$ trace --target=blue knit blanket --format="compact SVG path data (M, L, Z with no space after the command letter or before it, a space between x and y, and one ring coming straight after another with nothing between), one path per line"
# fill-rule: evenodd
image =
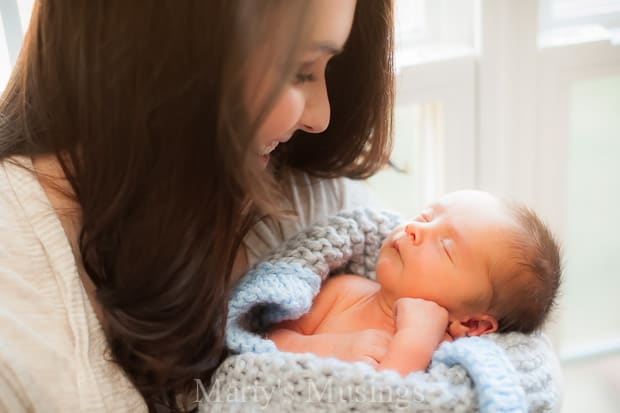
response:
M394 214L363 209L344 213L301 233L252 269L238 283L231 296L226 331L226 341L230 350L238 355L230 357L219 369L210 392L203 402L208 411L256 411L266 409L270 411L397 411L459 411L506 412L553 411L559 408L557 361L546 339L542 335L500 334L464 338L441 344L434 354L428 371L413 373L404 378L391 371L378 372L364 363L348 363L307 354L280 353L272 341L263 338L261 334L273 323L288 319L295 319L308 312L324 278L330 273L339 272L355 273L374 278L374 266L381 242L400 219ZM238 398L240 389L254 389L253 397Z

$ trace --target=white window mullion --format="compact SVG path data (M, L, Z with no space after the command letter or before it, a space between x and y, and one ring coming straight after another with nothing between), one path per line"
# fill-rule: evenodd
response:
M481 52L478 69L478 162L477 182L481 188L525 202L536 208L537 204L535 185L537 180L536 161L537 135L537 85L538 58L536 46L537 22L537 0L482 0Z

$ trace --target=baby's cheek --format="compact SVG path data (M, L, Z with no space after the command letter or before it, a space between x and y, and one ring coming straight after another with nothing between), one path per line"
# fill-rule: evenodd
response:
M386 268L386 260L383 253L379 255L376 266L376 270L377 274L382 273L384 273Z
M401 272L402 272L402 264L390 256L393 251L386 250L384 253L379 256L376 266L376 280L384 287L389 287L393 285L398 285Z

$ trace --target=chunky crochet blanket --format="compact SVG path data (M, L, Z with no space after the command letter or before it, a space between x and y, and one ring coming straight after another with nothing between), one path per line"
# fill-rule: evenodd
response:
M286 319L296 319L308 311L323 279L331 273L343 272L360 274L374 279L374 269L379 249L384 238L400 220L398 216L389 212L361 209L338 214L323 225L314 226L299 234L246 274L233 291L230 301L226 332L227 345L236 355L230 356L219 368L210 386L200 386L201 406L205 411L240 411L311 412L330 411L495 412L543 412L559 410L559 380L557 359L543 335L497 334L459 339L452 343L443 343L435 353L428 371L413 373L404 378L392 371L378 372L364 363L348 363L307 354L278 353L274 343L260 336L270 324Z

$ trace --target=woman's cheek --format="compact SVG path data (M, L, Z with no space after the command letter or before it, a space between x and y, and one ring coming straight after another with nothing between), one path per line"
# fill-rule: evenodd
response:
M272 110L267 117L259 134L267 140L282 138L293 133L302 115L304 108L304 103L303 96L300 91L293 87L287 87L276 102Z

